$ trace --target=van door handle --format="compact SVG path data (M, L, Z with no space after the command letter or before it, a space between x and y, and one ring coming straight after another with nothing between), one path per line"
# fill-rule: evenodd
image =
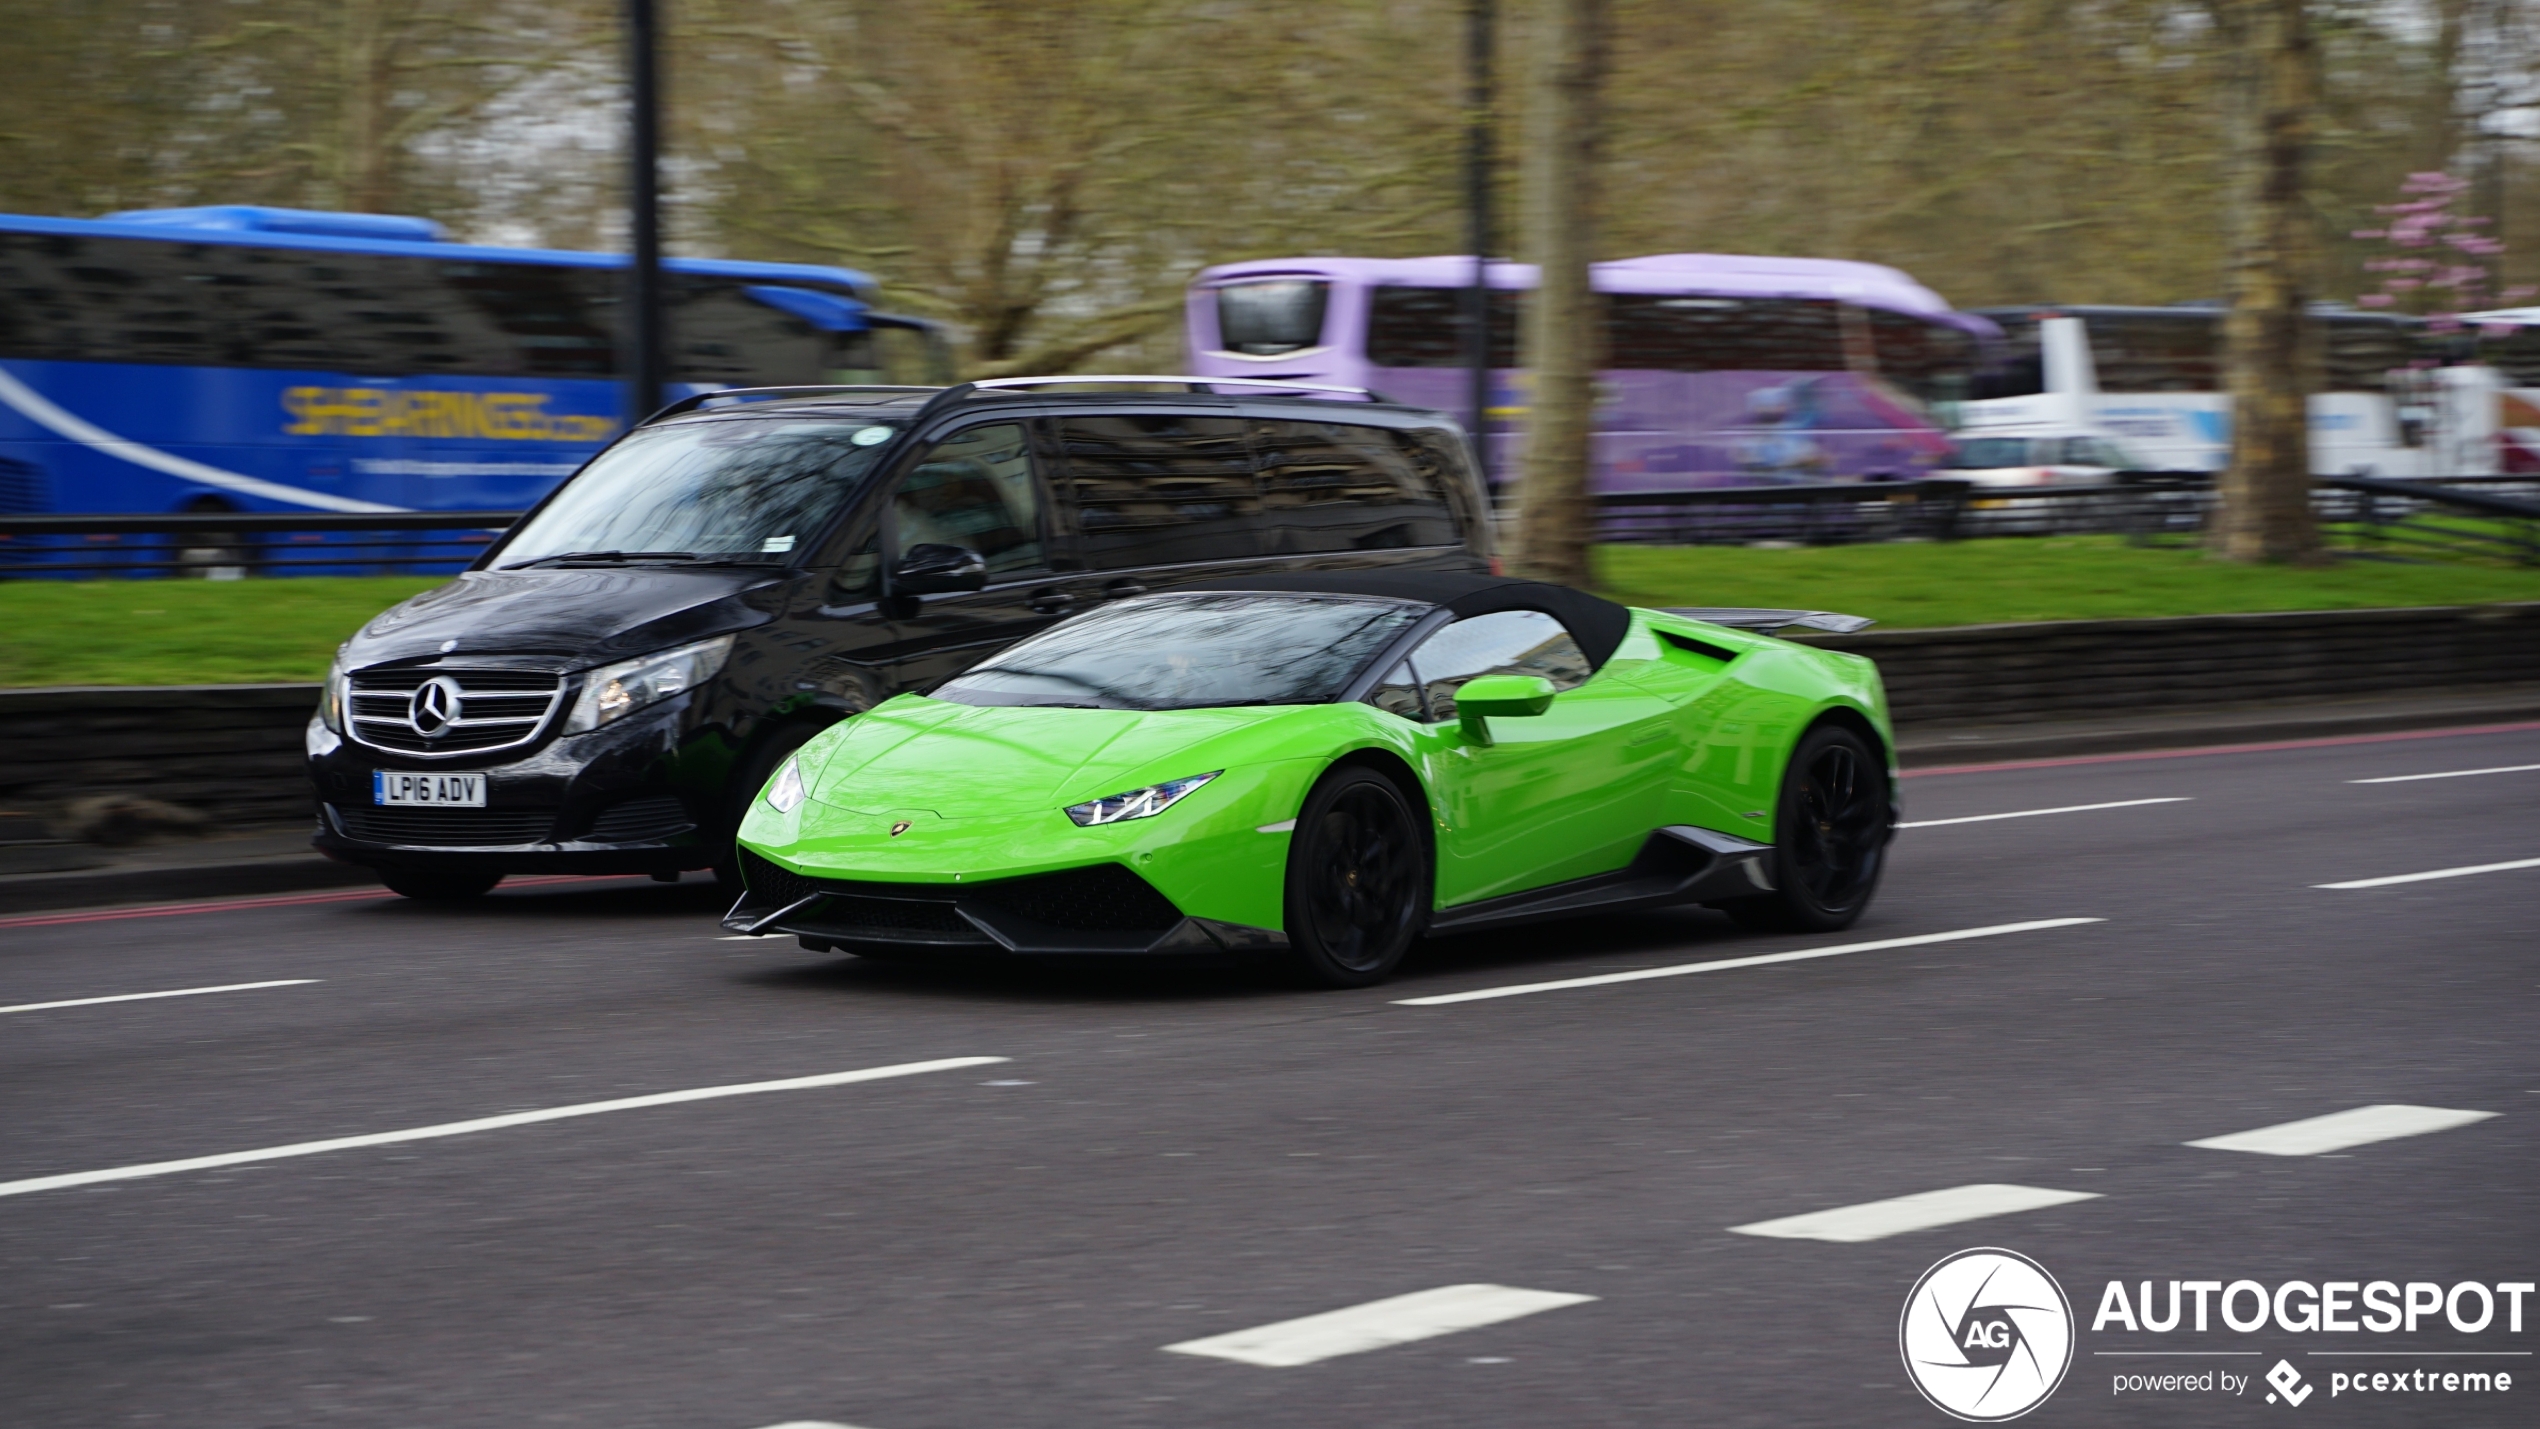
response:
M1027 607L1036 613L1047 615L1064 615L1074 610L1075 598L1070 592L1059 588L1045 588L1031 593L1026 600Z
M1103 590L1107 598L1123 599L1141 596L1148 593L1148 588L1143 583L1128 579L1120 579L1107 583Z

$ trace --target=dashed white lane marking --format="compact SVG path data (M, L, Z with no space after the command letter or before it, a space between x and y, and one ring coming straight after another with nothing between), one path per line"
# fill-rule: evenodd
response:
M2479 865L2448 868L2415 873L2313 885L2321 889L2361 889L2521 869L2540 868L2540 858L2534 858Z
M2067 806L1942 819L1901 822L1895 826L1900 829L1920 828L2142 806L2193 801L2192 796L2172 796L2071 806Z
M246 983L94 997L0 1007L0 1014L18 1013L123 1002L232 992L312 984L322 980L308 979L287 979Z
M2100 918L2079 917L2032 921L1826 947L1662 967L1397 1000L1396 1006L1433 1006L1742 968L2103 922Z
M1595 1296L1514 1288L1490 1284L1460 1284L1398 1296L1337 1310L1163 1347L1168 1352L1205 1356L1270 1367L1300 1366L1343 1355L1374 1350L1503 1322L1545 1311L1595 1300Z
M2387 1140L2451 1129L2495 1117L2499 1113L2383 1103L2186 1143L2192 1147L2283 1156L2320 1155Z
M2347 781L2351 784L2379 784L2521 772L2540 771L2540 764L2523 765L2424 773L2351 780Z
M855 1429L857 1427L828 1421L789 1421L781 1424L765 1426L765 1429Z
M717 1086L492 1116L430 1126L144 1164L0 1182L0 1197L55 1189L256 1163L335 1151L442 1138L584 1116L754 1094L827 1087L1005 1062L1005 1057L983 1056L942 1059L763 1082Z
M2097 1194L2009 1184L1988 1183L1968 1185L1731 1227L1731 1232L1755 1236L1856 1243L1968 1221L2099 1198Z

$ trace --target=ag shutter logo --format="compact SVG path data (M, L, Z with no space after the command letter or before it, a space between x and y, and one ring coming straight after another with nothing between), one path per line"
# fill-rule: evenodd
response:
M1910 1378L1928 1401L1950 1416L1975 1423L2018 1419L2045 1401L2063 1381L2074 1355L2073 1312L2060 1286L2040 1264L2018 1253L1997 1248L1973 1248L1951 1255L1928 1269L1910 1291L1899 1324L1900 1351Z

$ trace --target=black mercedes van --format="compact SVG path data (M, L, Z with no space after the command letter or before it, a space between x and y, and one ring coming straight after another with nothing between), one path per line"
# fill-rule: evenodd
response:
M393 891L423 899L475 898L510 873L731 873L731 835L742 807L780 761L819 730L903 691L925 691L1021 636L1102 602L1199 580L1303 568L1491 569L1490 510L1463 431L1446 416L1342 389L1194 378L991 380L945 388L800 388L718 392L678 403L618 439L509 530L460 578L378 615L341 648L307 737L322 853L374 868Z

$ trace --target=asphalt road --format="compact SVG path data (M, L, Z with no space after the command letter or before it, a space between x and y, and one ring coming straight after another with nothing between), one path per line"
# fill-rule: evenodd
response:
M2409 1334L2094 1330L2108 1281L2524 1283L2540 1273L2540 865L2345 890L2317 885L2540 858L2540 729L1917 775L1880 901L1845 935L1761 937L1702 910L1591 920L1427 945L1396 984L1360 993L1299 992L1247 975L916 970L719 937L709 890L618 881L510 887L480 907L445 911L360 892L0 919L0 1423L9 1425L762 1427L806 1421L884 1429L1160 1426L1940 1425L1899 1360L1898 1316L1925 1267L1966 1246L2016 1249L2053 1273L2072 1303L2079 1354L2034 1424L2540 1424L2540 1296L2474 1334L2430 1314ZM1492 1323L1291 1366L1164 1348L1417 1292L1478 1283L1581 1298ZM65 1185L26 1182L625 1099L964 1058L1008 1059ZM2495 1115L2321 1154L2277 1155L2184 1143L2380 1104ZM1982 1184L2088 1196L1929 1228L1866 1212L1823 1240L1732 1231L1814 1212ZM1406 999L2060 919L2097 921L1427 1006ZM2380 1367L2511 1373L2510 1392L2330 1393L2329 1375ZM2116 1393L2114 1375L2219 1370L2249 1390ZM1418 1303L1323 1336L1325 1351L1397 1336ZM290 985L53 1007L28 1005L299 979ZM2301 1376L2302 1406L2263 1401L2279 1360ZM2521 771L2362 785L2360 779L2508 766ZM1975 816L2125 802L2124 806L1961 823Z

